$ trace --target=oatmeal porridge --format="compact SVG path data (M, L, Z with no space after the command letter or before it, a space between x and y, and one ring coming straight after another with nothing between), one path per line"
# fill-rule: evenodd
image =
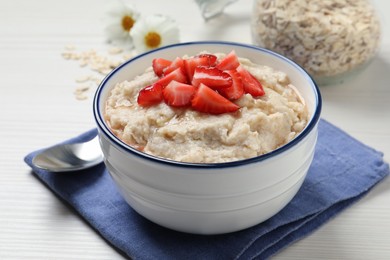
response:
M229 54L202 54L190 57L186 56L172 61L154 59L152 67L146 68L145 72L133 79L116 84L108 97L105 108L105 119L112 132L125 143L148 154L177 161L200 163L219 163L245 159L268 153L289 142L305 128L308 120L308 113L304 101L285 73L264 65L256 64L245 58L238 58L233 51ZM210 67L192 65L197 57L206 57ZM256 81L250 86L244 85L252 80ZM255 90L250 88L256 85L262 87Z

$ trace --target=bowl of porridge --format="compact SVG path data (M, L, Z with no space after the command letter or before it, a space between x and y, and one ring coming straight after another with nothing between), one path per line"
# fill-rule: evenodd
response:
M102 81L95 94L93 109L106 166L119 191L130 206L142 216L162 226L179 231L198 234L219 234L237 231L259 224L276 214L289 203L302 185L313 158L317 137L317 128L321 110L321 98L318 87L308 74L297 64L274 52L254 46L229 42L189 42L167 46L142 54L124 63L115 69Z

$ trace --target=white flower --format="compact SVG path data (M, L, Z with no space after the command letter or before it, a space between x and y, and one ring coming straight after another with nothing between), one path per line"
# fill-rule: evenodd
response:
M107 38L110 42L119 43L125 43L132 47L132 42L129 33L133 28L133 27L138 20L140 15L133 5L123 0L119 0L117 1L113 1L109 7L105 17L105 30Z
M173 44L179 42L179 30L174 20L173 20L166 16L160 15L152 15L139 19L130 32L130 35L133 41L134 46L136 50L140 53L166 45Z

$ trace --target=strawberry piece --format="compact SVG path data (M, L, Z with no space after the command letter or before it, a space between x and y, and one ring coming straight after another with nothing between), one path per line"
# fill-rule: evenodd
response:
M174 80L173 79L163 90L163 98L166 103L171 106L178 107L186 106L190 104L191 100L195 93L196 89L194 86L187 84L178 82Z
M218 69L223 70L232 70L237 68L240 64L237 56L234 50L231 51L231 52L222 59L220 60L216 66Z
M203 66L207 67L214 66L215 66L216 61L217 57L211 54L202 54L197 56L196 56L184 60L184 68L186 72L186 73L190 83L191 82L193 77L194 72L196 67Z
M247 93L251 94L254 98L255 97L261 96L265 94L264 90L261 84L251 73L241 66L240 65L237 69L237 70L240 75L241 76L244 89L244 92Z
M230 112L234 112L238 110L239 106L222 96L215 91L201 83L195 94L191 102L192 108L200 112L208 113L213 114L220 114Z
M233 82L231 86L227 88L219 89L218 92L223 96L231 100L235 100L240 98L244 93L244 90L242 80L240 74L235 70L226 70L225 72L229 74L232 78Z
M163 99L162 91L163 89L162 85L157 83L153 84L145 87L146 88L141 89L138 96L137 101L139 105L145 107L155 105L161 102Z
M202 83L213 89L217 89L218 90L222 88L226 88L231 86L232 84L232 80L231 76L227 73L220 70L214 67L196 67L194 72L192 82L191 80L192 85L196 86L196 87L200 85Z
M206 66L212 67L216 66L217 62L217 58L216 56L212 54L204 53L205 54L200 54L196 56L203 59L206 58L208 63Z
M187 79L186 75L181 67L180 67L176 69L175 70L159 79L156 83L160 84L164 87L166 86L173 80L183 83L187 83Z
M161 58L154 58L152 62L152 66L155 73L158 77L161 77L163 75L164 71L164 70L172 64L172 61Z
M182 58L178 57L176 59L172 61L170 65L163 70L163 74L166 75L167 75L171 72L178 68L184 68L184 62Z

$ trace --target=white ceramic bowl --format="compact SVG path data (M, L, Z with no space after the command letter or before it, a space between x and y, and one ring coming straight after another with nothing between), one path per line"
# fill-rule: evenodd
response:
M317 129L321 108L321 98L318 88L311 78L300 66L288 59L270 51L253 46L226 42L190 42L165 47L145 53L128 61L111 72L102 82L96 91L93 108L106 165L113 179L124 198L137 212L152 221L166 227L180 231L201 234L218 234L236 231L253 226L273 216L289 202L300 188L312 161L317 137ZM130 80L150 66L154 57L170 59L187 54L194 55L202 51L227 53L234 49L239 57L246 57L255 63L267 65L287 73L293 83L305 99L310 115L310 119L307 126L297 137L287 144L270 153L249 159L225 163L203 164L177 162L148 155L129 146L116 137L110 130L104 119L104 106L110 91L115 84L126 80Z

